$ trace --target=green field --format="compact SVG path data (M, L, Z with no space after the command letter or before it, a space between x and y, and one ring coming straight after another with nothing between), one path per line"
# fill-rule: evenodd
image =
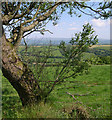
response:
M3 114L3 118L71 118L75 116L76 115L76 111L75 111L77 107L79 108L86 113L88 113L89 118L109 118L110 114L110 65L92 65L90 69L88 74L83 74L85 75L78 76L75 78L70 78L55 87L54 91L52 91L52 92L47 99L46 103L43 103L43 101L40 103L31 107L28 106L23 108L20 100L16 92L13 88L8 81L8 80L3 77L2 78L2 95L3 93L2 99L2 103L3 107L2 110ZM55 50L53 54L55 56L62 56L57 49L55 45ZM49 73L48 78L52 80L52 73ZM75 100L70 96L67 92L75 96ZM74 111L71 116L71 114L70 114L73 109ZM30 58L34 60L33 63L36 59L35 60L34 57ZM56 58L58 62L61 59ZM50 58L49 62L50 61L54 58ZM41 48L38 48L39 52ZM20 48L21 52L22 48ZM90 54L92 53L88 53L86 54ZM36 50L34 51L37 51L37 47ZM50 68L53 69L53 67ZM33 71L33 66L32 69Z

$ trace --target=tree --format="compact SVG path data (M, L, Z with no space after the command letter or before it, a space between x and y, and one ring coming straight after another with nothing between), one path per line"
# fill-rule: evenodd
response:
M28 35L35 31L40 32L42 35L45 31L49 31L45 29L46 24L50 21L53 21L54 26L55 25L63 12L68 9L69 10L68 14L72 15L74 14L80 17L80 13L78 14L77 12L81 12L85 14L93 16L93 17L105 19L111 16L111 12L110 8L112 7L112 3L110 2L106 2L100 3L94 7L89 4L89 5L84 2L70 2L66 3L62 2L3 2L1 3L2 7L2 13L1 11L2 20L2 69L3 75L8 79L11 84L16 90L21 100L23 105L26 105L30 103L39 102L44 94L44 91L41 90L38 80L35 80L34 76L32 72L24 62L18 57L17 52L18 47L22 39L23 38ZM87 26L83 26L85 27L83 32L78 34L76 34L76 41L74 40L71 41L71 44L74 44L76 42L80 43L79 48L77 48L74 54L80 55L80 50L86 49L85 48L85 46L88 45L93 44L91 40L97 38L92 36L90 37L92 38L88 38L89 33L90 34L92 35L91 30L94 31L90 28L92 27L88 25ZM63 71L71 60L73 54L69 56L68 51L67 55L64 51L65 57L66 55L67 60L63 61L65 62L64 66L62 70L63 73ZM63 51L66 49L64 43L61 43L60 47ZM51 90L46 94L48 94L51 92L58 80L58 76L57 78L53 85ZM6 35L8 30L10 33L9 37ZM69 65L73 66L73 60ZM90 11L86 13L86 9ZM81 36L81 41L79 41L79 40ZM71 51L73 50L71 47ZM35 91L36 89L36 93L35 95ZM88 40L85 39L87 38Z

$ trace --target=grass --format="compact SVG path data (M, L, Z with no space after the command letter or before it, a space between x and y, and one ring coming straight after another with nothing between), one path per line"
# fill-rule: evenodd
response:
M67 98L66 92L69 92L73 94L91 94L88 96L89 95L85 96L76 96L76 99L82 102L83 102L83 104L89 107L92 107L93 111L91 111L91 115L94 116L99 117L99 118L104 115L104 116L109 115L110 105L109 107L110 97L110 84L109 86L110 81L109 66L92 66L90 73L87 75L79 76L75 81L75 83L73 83L69 86L70 85L65 84L63 87L63 89L57 94L60 94L62 100L60 101L66 101L66 102L69 100L65 99L64 99L66 95ZM73 86L72 88L68 89L66 89L66 87L69 88L71 86ZM102 115L101 112L99 115L99 111L100 112L102 111ZM97 70L97 74L96 72ZM74 87L75 85L75 89ZM95 112L94 110L95 108ZM106 71L108 72L105 72ZM97 105L98 104L100 105Z
M3 95L2 99L3 109L3 118L67 118L71 117L70 114L69 114L72 109L78 107L76 106L83 108L81 109L86 109L89 114L90 114L91 118L108 118L110 115L110 66L108 65L102 65L100 66L92 66L90 71L89 74L85 75L79 76L75 79L69 79L67 80L62 84L56 86L54 91L50 94L47 100L46 104L45 105L42 101L40 104L35 105L31 107L27 106L28 107L22 107L22 105L17 93L16 92L7 80L3 76L2 79L2 87ZM74 95L75 95L76 100L81 102L81 104L76 102L70 95L66 94L66 92L68 92ZM79 95L85 95L83 96L77 96Z
M89 73L87 75L77 76L75 79L71 78L67 80L62 84L57 85L55 88L48 97L46 103L42 102L38 104L30 106L23 107L17 93L10 84L7 79L5 79L2 75L2 91L3 95L2 100L3 109L2 107L3 114L3 118L69 118L74 116L70 116L71 111L74 109L80 108L84 110L90 114L91 118L109 118L110 114L110 66L108 65L95 65L90 68L90 69ZM54 76L53 76L55 68L51 67L47 67L46 76L45 78L44 74L42 80L53 80ZM37 54L40 50L40 54L42 55L41 51L42 52L46 50L46 46L42 47L32 47L32 49L28 48L27 52L35 54L35 51ZM57 57L57 56L62 57L62 54L61 54L56 46L52 46L51 48L53 53L52 52L52 56ZM84 53L84 59L92 57L95 57L95 54L91 53ZM26 58L32 63L34 62L38 59L30 55L30 60L28 55ZM75 100L69 95L66 92L73 94L76 100ZM35 74L36 76L36 70L32 68L35 66L30 66L30 67ZM54 62L58 62L63 59L61 59L55 58ZM24 47L20 47L19 52L24 49L26 49ZM106 50L109 50L109 46L108 48L104 46L102 47ZM53 63L53 61L52 57L51 59L50 57L48 61L52 61ZM76 111L75 110L74 115L76 115ZM45 58L41 58L39 59L43 59ZM80 101L81 103L77 102ZM100 48L99 46L98 49Z

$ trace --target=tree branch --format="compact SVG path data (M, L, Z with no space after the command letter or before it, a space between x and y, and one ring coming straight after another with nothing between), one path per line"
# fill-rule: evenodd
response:
M17 50L17 48L18 48L22 38L24 33L22 29L21 28L20 26L19 32L17 34L17 38L14 44L14 49Z
M53 12L57 7L58 5L63 4L59 2L57 3L53 6L52 6L51 10L50 10L43 15L39 16L32 24L26 27L23 27L23 31L25 32L29 31L35 27L38 23L47 19Z
M7 15L9 13L8 4L8 2L5 3Z
M66 94L70 95L76 102L82 104L82 102L78 101L77 100L74 96L75 95L70 94L72 93L66 92Z
M92 15L92 14L87 13L82 10L77 6L77 9L81 12L87 15L93 16Z
M104 17L104 14L100 13L101 11L102 13L102 9L100 10L96 10L91 7L87 5L82 4L78 2L76 2L78 6L84 7L89 9L94 12L99 14L99 15ZM80 10L81 11L82 13L82 10ZM85 12L83 12L83 13L84 13Z
M10 24L9 23L17 14L21 4L21 2L19 2L15 10L11 12L9 10L8 3L6 1L6 8L8 11L7 15L3 16L2 17L2 21L4 25Z
M23 36L23 38L30 34L34 32L41 32L39 33L43 32L41 33L45 32L48 32L52 34L54 34L49 30L33 30Z
M2 16L2 21L4 25L6 25L13 19L18 19L22 17L26 14L28 14L30 10L34 7L36 3L31 3L29 7L28 7L26 11L19 15L20 14L17 14L21 4L21 2L18 2L18 4L16 8L13 12L9 12L8 15ZM7 5L7 7L8 7L8 6Z
M35 14L32 18L33 19L30 19L26 21L23 23L22 24L22 25L26 25L25 24L33 21L36 17L40 8L40 4Z
M16 15L14 18L15 19L17 19L23 17L24 15L29 13L32 8L36 5L36 2L32 2L34 3L30 3L29 7L26 9L26 11L21 14Z

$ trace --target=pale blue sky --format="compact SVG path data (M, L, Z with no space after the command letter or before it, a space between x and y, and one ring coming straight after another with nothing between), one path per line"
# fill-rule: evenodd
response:
M98 34L99 39L108 39L109 41L110 37L110 19L104 20L99 19L95 19L92 17L85 15L82 14L82 17L79 18L74 15L73 17L69 17L71 16L66 13L63 13L59 21L58 20L58 24L55 26L53 26L51 22L48 23L46 27L46 29L48 29L52 32L54 33L52 34L51 34L48 32L46 32L44 36L39 33L33 33L29 36L32 38L47 38L45 37L50 38L70 38L74 36L74 33L81 31L83 24L88 23L88 22L93 25L94 31L95 29L97 36Z

